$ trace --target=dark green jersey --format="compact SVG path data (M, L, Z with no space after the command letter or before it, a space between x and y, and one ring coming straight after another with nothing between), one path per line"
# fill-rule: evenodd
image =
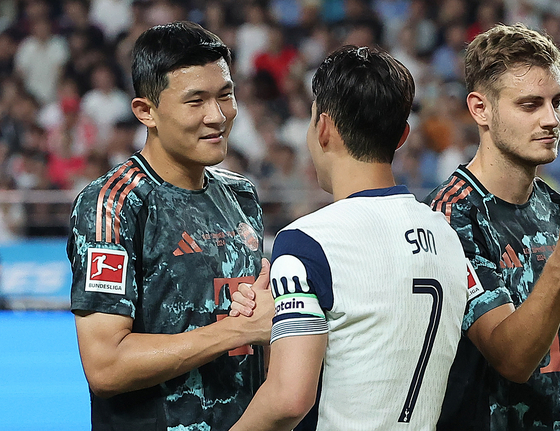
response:
M488 192L465 167L461 165L446 182L431 193L425 200L433 209L444 213L460 238L466 255L471 261L485 291L469 302L463 322L463 330L467 331L478 318L494 308L511 302L517 308L527 299L539 277L547 258L555 248L560 228L560 196L539 179L535 179L532 195L525 205L514 205L503 201ZM490 430L494 431L539 430L560 430L560 355L557 336L551 349L527 383L517 384L504 379L489 365L465 335L461 340L455 361L452 366L438 430Z
M206 169L204 189L196 191L181 189L163 181L139 153L85 188L76 199L72 213L68 253L73 268L72 309L124 315L134 318L133 332L175 334L208 325L227 315L230 304L230 294L240 282L252 282L260 271L263 235L262 214L253 185L237 174L214 168ZM256 349L249 355L247 347L236 350L184 375L152 388L119 395L109 399L101 399L92 394L92 416L93 430L119 429L146 430L226 430L239 418L262 381L263 373L262 349Z

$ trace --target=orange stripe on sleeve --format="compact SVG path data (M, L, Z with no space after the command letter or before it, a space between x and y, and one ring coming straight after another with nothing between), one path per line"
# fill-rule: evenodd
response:
M103 202L105 194L115 179L119 177L125 169L129 167L133 162L128 162L124 164L110 177L102 188L98 196L97 204L96 209L96 241L102 241L103 212Z
M438 211L442 211L442 206L448 202L450 200L451 196L455 194L465 183L463 180L458 179L458 180L445 194L441 200L437 203L436 210Z
M106 241L111 243L111 233L112 211L115 197L118 192L123 185L130 180L130 178L140 169L136 168L132 168L122 177L112 189L107 200L105 211L106 232Z
M119 197L115 211L114 234L115 239L115 243L118 244L120 240L120 212L124 201L129 192L136 187L141 179L147 175L139 173L134 179L123 191Z
M448 202L449 205L446 205L445 216L448 222L450 222L451 213L453 204L469 195L473 189L469 186L467 186L461 193L457 195Z
M433 198L431 203L430 205L434 210L433 206L442 196L448 188L448 187L453 186L458 179L457 177L454 177L450 183L446 186L441 188L435 197Z

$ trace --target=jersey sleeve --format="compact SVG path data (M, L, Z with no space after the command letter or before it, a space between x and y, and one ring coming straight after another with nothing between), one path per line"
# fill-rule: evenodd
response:
M493 242L488 231L483 228L488 221L475 205L464 209L459 202L453 209L451 213L450 223L457 233L462 244L466 256L469 260L473 270L469 275L469 285L471 291L474 282L476 295L470 294L461 329L466 332L478 318L496 307L513 302L499 269L499 250L492 246Z
M133 177L130 182L124 183L114 182L115 187L88 187L78 197L73 206L70 225L71 229L67 247L67 252L72 268L71 308L74 312L79 310L123 315L135 318L138 291L135 279L137 258L135 248L135 233L139 213L142 203L133 193L128 193L132 187L127 190L127 185L133 184Z
M271 280L272 293L275 300L275 314L272 328L271 343L278 339L289 336L323 334L328 332L328 326L324 310L330 310L333 305L332 276L327 258L320 244L307 234L297 229L283 230L278 234L275 240L272 253Z

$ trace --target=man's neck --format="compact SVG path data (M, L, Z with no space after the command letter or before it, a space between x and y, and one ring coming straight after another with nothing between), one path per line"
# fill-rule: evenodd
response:
M527 202L533 190L533 183L536 173L536 167L524 166L501 157L493 157L480 151L480 149L467 167L489 192L501 199L512 204L523 204Z
M204 186L204 174L205 170L204 166L195 166L191 167L176 160L169 154L161 150L161 148L156 148L146 145L141 152L142 155L158 175L165 181L178 187L189 190L201 190Z
M346 163L337 163L337 169L333 172L332 183L334 201L343 199L355 193L365 190L391 187L396 185L390 163L371 163L359 162L353 159L349 158Z

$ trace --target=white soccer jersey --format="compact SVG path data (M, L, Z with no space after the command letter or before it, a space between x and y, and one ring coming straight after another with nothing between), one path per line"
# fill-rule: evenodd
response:
M317 430L434 430L440 412L449 370L454 359L467 298L467 264L458 238L443 216L417 201L403 185L386 189L368 190L332 204L292 223L278 234L273 247L271 281L276 308L272 333L272 343L281 337L328 333L320 396Z

